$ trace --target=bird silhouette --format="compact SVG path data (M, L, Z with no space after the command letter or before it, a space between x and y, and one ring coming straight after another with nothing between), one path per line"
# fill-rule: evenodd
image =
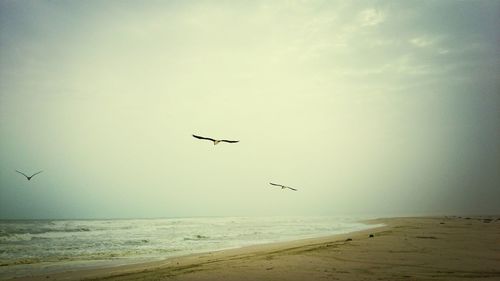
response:
M216 145L221 142L234 143L236 143L240 141L230 140L226 140L222 139L220 140L207 137L204 137L192 134L194 135L191 135L195 138L205 140L209 140L211 141Z
M28 181L36 175L44 171L40 171L35 173L30 176L29 176L24 173L17 170L15 171L21 174L26 177L26 178Z
M281 189L287 189L285 188L290 189L294 191L297 191L297 189L291 187L285 186L280 184L270 183L271 185L281 187Z

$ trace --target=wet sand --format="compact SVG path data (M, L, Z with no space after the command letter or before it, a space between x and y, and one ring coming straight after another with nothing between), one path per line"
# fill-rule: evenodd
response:
M370 223L385 223L384 227L342 235L247 247L243 248L174 258L159 262L103 269L69 272L25 278L18 278L14 280L176 280L183 281L206 280L390 280L500 280L500 218L496 217L448 217L394 218L374 220Z

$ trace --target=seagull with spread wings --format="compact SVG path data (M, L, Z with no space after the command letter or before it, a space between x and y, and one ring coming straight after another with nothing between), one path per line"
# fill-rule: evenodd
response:
M209 140L211 141L216 145L221 142L234 143L236 143L240 141L230 140L225 140L223 139L219 140L207 137L204 137L192 134L194 135L191 135L195 138L205 140Z
M21 174L26 177L28 181L36 175L41 173L44 171L40 171L35 173L30 176L29 176L24 173L17 170L15 171Z
M297 191L297 189L291 187L285 186L280 184L270 183L271 185L281 187L281 189L287 189L285 188L295 191Z

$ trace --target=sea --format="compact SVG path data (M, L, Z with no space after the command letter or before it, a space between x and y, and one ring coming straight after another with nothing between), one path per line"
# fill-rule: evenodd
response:
M0 279L4 280L9 278L53 273L74 270L108 267L162 260L177 256L242 247L252 245L318 237L351 232L377 227L382 225L366 224L359 222L368 218L340 217L195 217L191 218L129 219L95 220L0 220Z

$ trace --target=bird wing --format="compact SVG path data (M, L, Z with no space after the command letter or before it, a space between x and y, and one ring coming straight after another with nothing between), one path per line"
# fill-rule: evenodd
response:
M192 136L198 139L208 140L216 142L215 141L215 139L205 137L199 136L193 134Z
M270 183L271 185L276 186L283 187L283 185L278 184Z
M32 177L43 172L44 171L40 171L38 172L37 172L30 176Z
M236 143L240 141L228 140L219 140L222 142L232 143Z
M297 189L291 187L285 186L287 188L292 190L297 191Z
M22 172L21 172L17 170L14 170L17 172L23 175L27 178L28 178L28 176Z

